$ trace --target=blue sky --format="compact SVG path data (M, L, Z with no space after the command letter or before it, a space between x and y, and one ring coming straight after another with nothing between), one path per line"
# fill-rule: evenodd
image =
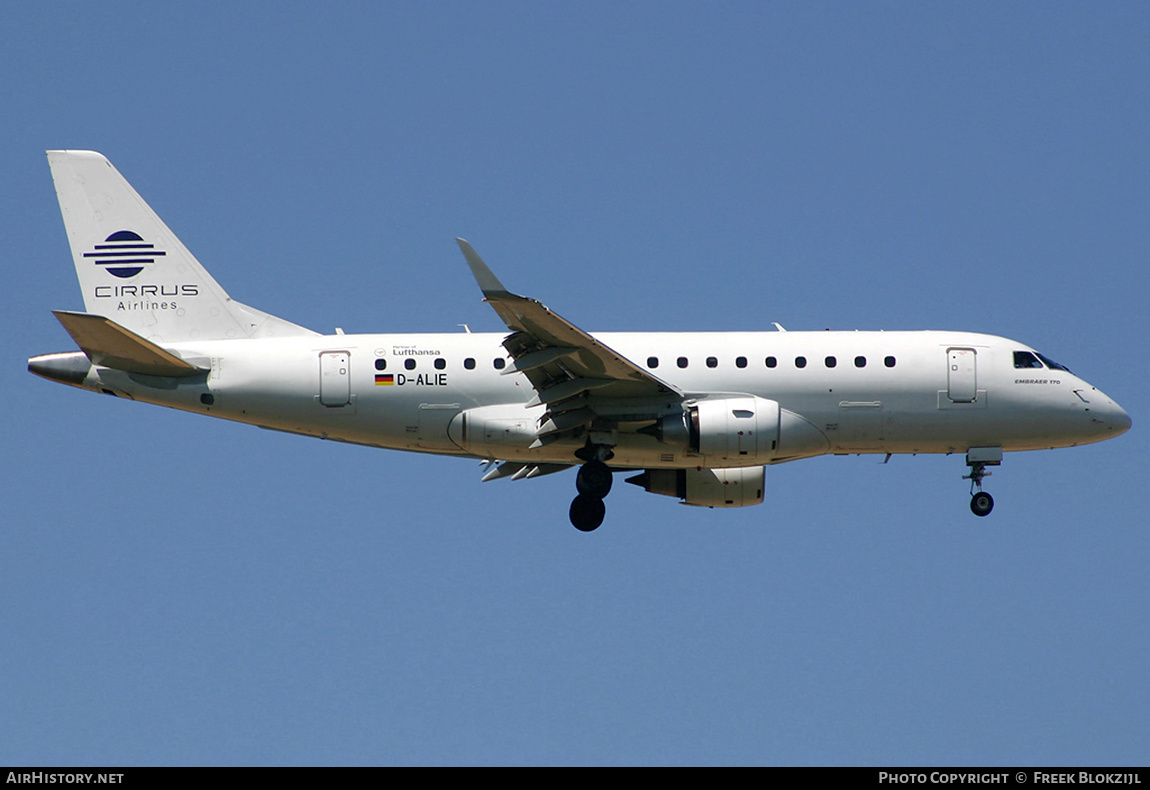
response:
M0 31L6 272L0 381L10 396L0 462L0 763L41 765L304 764L526 764L1144 765L1150 729L1150 531L1140 487L1147 469L1147 258L1150 251L1150 10L1141 3L195 3L65 3L13 5ZM600 531L581 535L566 523L573 476L481 484L477 463L330 444L91 395L28 375L26 357L73 347L49 310L83 308L43 151L68 147L103 151L235 298L322 332L501 330L452 240L468 237L504 282L591 331L753 329L960 329L1006 335L1036 347L1106 391L1132 414L1135 429L1111 443L1010 456L986 483L998 504L987 520L971 516L961 457L823 458L768 469L766 503L739 511L701 510L618 485Z

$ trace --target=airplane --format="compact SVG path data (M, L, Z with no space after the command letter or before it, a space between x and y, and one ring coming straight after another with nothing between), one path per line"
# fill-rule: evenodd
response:
M482 481L531 478L577 467L569 520L581 532L599 528L616 472L643 490L699 507L744 507L764 502L766 466L829 454L965 454L973 514L986 517L995 505L982 483L1008 452L1068 447L1114 438L1131 428L1131 418L1114 400L1048 357L1015 340L980 333L939 331L794 331L663 333L587 333L538 302L508 290L466 240L456 240L483 296L507 326L509 333L321 334L233 300L104 156L92 151L61 150L46 152L83 295L85 312L53 311L80 350L36 356L27 361L32 374L75 387L281 431L374 447L477 459L487 465Z

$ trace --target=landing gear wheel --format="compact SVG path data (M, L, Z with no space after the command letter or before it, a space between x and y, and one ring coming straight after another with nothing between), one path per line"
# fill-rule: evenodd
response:
M576 481L576 488L581 495L602 499L610 492L613 481L612 473L609 467L601 461L594 460L586 463L578 469Z
M569 513L570 520L573 526L583 532L590 532L598 528L603 522L605 515L605 506L602 499L583 494L579 494L572 502Z
M970 505L971 510L976 516L985 517L992 511L994 504L994 500L990 494L982 491L973 494Z

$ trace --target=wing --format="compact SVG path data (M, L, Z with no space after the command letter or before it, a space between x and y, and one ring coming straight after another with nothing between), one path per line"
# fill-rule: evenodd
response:
M484 296L512 332L502 343L514 361L503 371L504 375L523 373L537 393L529 405L546 404L546 409L538 430L539 445L562 435L588 427L616 428L622 422L641 422L653 420L682 401L683 393L672 385L656 377L553 312L536 300L509 293L467 241L456 239Z

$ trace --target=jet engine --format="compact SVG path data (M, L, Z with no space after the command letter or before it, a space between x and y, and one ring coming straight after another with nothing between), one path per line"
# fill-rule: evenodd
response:
M651 493L678 497L684 504L711 507L741 507L761 504L764 498L765 480L765 466L731 468L651 469L625 480Z
M701 399L687 404L681 412L666 416L641 431L665 443L684 448L691 453L706 457L706 465L713 463L739 465L764 464L821 454L829 449L829 443L824 434L803 417L780 407L777 401L750 395Z

